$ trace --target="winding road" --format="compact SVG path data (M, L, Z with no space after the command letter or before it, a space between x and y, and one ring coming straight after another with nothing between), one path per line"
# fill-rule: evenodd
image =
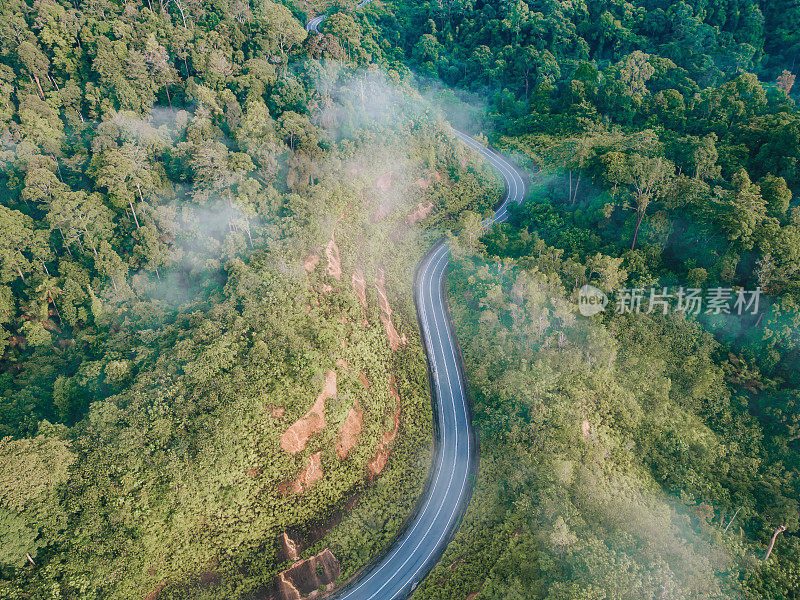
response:
M407 597L438 562L461 519L470 495L477 459L475 438L471 425L470 412L463 369L445 298L445 275L449 261L449 247L441 240L421 259L414 286L414 295L433 385L435 422L434 464L427 484L414 515L386 553L364 569L356 579L331 597L337 600L394 600ZM455 134L469 147L481 155L502 174L506 184L506 196L491 218L484 220L484 226L507 220L509 204L523 200L525 189L524 179L514 167L495 151L484 146L468 135L454 130ZM308 22L307 29L316 32L324 17L318 16ZM358 6L366 4L370 0L362 0Z

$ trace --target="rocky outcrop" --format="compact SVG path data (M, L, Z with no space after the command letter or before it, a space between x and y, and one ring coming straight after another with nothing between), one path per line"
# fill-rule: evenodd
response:
M327 548L320 553L310 558L297 562L288 569L277 575L275 585L279 600L300 600L308 595L316 592L322 587L327 587L334 583L340 574L340 564L331 551Z

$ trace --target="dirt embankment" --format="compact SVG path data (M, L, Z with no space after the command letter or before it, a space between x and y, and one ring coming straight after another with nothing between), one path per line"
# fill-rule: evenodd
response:
M321 464L322 450L309 456L307 465L294 481L291 485L290 490L296 494L301 494L312 486L311 485L322 478L324 474L322 470L322 462Z
M369 462L367 466L371 480L375 476L381 473L387 464L390 452L390 445L396 438L399 431L401 410L401 400L396 388L396 381L394 375L390 375L390 392L396 401L396 409L393 417L394 423L393 429L384 433L377 452Z
M303 261L303 267L307 274L313 272L320 261L321 260L318 254L310 253Z
M394 351L398 350L400 346L408 343L405 334L401 337L396 330L391 320L392 311L388 301L388 297L385 287L385 274L383 269L379 269L378 275L375 279L375 283L378 294L380 308L382 312L381 319L385 326L390 346Z
M310 437L322 431L326 425L324 414L325 402L337 394L337 377L335 371L329 369L325 375L325 382L321 391L314 404L304 416L289 427L281 437L280 444L284 450L293 454L304 450Z
M275 586L279 600L299 600L312 594L314 598L320 589L330 589L340 573L340 564L329 548L327 548L320 553L302 561L297 562L288 569L278 574L275 581Z
M341 428L339 441L337 445L337 455L340 460L344 460L350 451L355 445L358 438L361 432L363 423L363 412L360 408L357 402L350 410Z
M286 532L283 532L279 539L279 550L278 555L279 559L284 561L286 560L297 561L299 554L296 542L289 537Z
M325 251L328 264L326 272L329 275L333 277L337 280L340 280L342 276L341 260L338 246L335 241L334 237L334 233L331 233L331 238L326 247Z
M413 224L423 220L431 213L434 207L434 203L431 199L427 201L419 203L412 213L407 217L406 222L410 224Z

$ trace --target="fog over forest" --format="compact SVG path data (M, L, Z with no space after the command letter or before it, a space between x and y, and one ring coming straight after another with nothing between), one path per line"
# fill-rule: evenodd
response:
M414 580L412 599L518 600L786 600L800 596L800 125L795 78L800 66L800 5L792 0L465 0L338 2L323 0L5 0L0 7L0 598L293 600L335 593L381 557L425 504L441 437L433 364L414 297L420 261L441 237L450 251L444 286L479 452L468 503L437 566ZM463 142L459 130L497 151L526 184L504 221L485 226L509 189L509 173ZM587 289L608 301L595 315L580 310ZM325 16L315 32L305 28L315 16Z

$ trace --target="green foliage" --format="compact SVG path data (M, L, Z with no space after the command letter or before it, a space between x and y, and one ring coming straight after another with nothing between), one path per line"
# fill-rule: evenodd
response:
M412 265L435 236L449 228L458 262L451 290L481 434L482 466L473 502L455 546L417 596L499 598L788 598L797 591L797 369L800 364L800 215L792 191L800 182L800 125L787 72L800 45L800 10L793 2L532 2L393 1L352 11L354 1L333 7L319 34L307 34L295 15L324 10L323 2L291 7L273 2L66 3L11 0L0 7L0 465L0 591L9 597L143 598L163 581L162 598L252 597L281 569L272 544L278 532L332 529L309 540L307 554L331 545L349 577L386 546L415 502L429 457L430 409L410 296ZM575 320L570 295L586 281L604 288L682 283L761 287L769 294L759 322L614 317L594 324ZM480 223L499 196L498 177L460 145L414 87L410 70L481 94L498 142L546 171L507 224L482 235ZM280 450L279 435L313 403L328 368L339 373L339 394L327 402L328 427L295 456ZM401 430L385 472L369 486L364 469L396 408L387 383L394 374L402 400ZM409 344L390 352L372 284L384 268L395 322ZM363 432L346 461L334 457L338 428L356 400L364 410ZM282 491L320 449L325 477L298 498ZM334 240L343 264L341 281L324 273L325 247ZM789 527L766 565L754 562L777 524ZM356 268L366 273L368 308L363 309L350 284ZM308 271L299 267L311 253L324 263Z
M766 589L791 589L791 572L798 558L793 541L778 541L782 559L763 569L755 564L774 527L785 522L796 528L796 480L791 469L766 459L776 448L738 395L742 392L728 370L739 363L722 360L720 344L698 324L679 316L612 315L600 321L577 318L571 300L576 265L547 258L547 246L539 242L525 259L483 262L480 256L464 251L450 274L450 298L466 365L481 444L481 471L464 526L430 579L414 595L420 598L451 598L479 592L477 598L639 598L666 593L677 598L729 598L758 593L764 598L781 597ZM581 278L604 278L600 273L619 268L619 262L598 255L582 267ZM725 528L738 508L734 528Z
M484 213L499 196L496 176L463 146L409 82L407 69L358 70L333 59L370 60L358 23L345 12L325 24L332 34L311 37L285 6L267 1L86 6L6 3L0 9L0 263L0 595L73 598L144 598L165 580L161 597L245 597L269 583L282 567L273 546L279 532L315 530L303 550L329 544L351 575L390 542L419 495L429 461L432 415L410 291L414 265L428 244L465 209ZM338 394L325 405L326 427L295 455L281 449L280 436L312 406L329 368L338 374ZM400 430L385 470L372 481L367 469L398 407L389 383L394 376L401 399ZM345 461L336 455L340 427L356 402L363 412L362 430ZM384 271L394 326L407 342L394 352L389 345L375 286ZM290 489L313 454L322 451L322 477L299 496ZM335 242L343 273L340 281L325 266L328 244ZM368 308L362 307L350 279L358 269L365 274ZM347 520L337 525L337 516L353 498L359 499ZM310 254L323 260L308 271L301 266Z

